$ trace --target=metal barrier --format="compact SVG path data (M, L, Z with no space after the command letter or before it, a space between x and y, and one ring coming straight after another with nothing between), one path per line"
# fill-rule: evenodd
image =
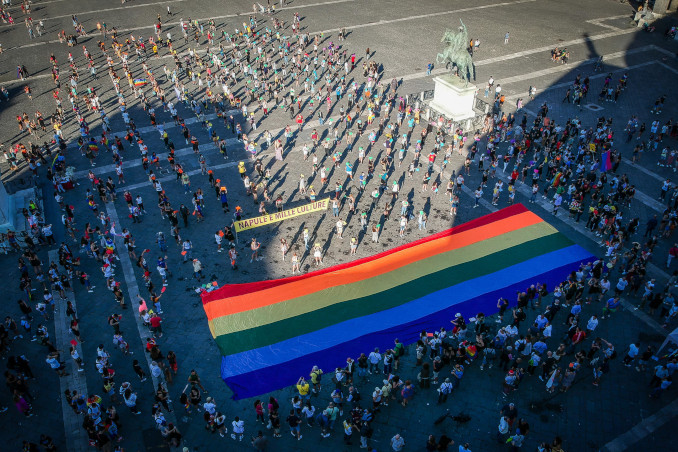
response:
M474 110L481 113L486 115L487 114L491 112L493 108L491 104L483 99L477 96L476 96L474 100Z
M444 129L451 132L460 127L468 134L477 129L482 129L484 123L485 117L489 114L493 113L493 105L483 99L476 96L474 100L473 108L476 113L474 117L461 122L457 122L446 119ZM413 107L421 110L423 119L430 122L437 124L437 119L441 116L445 117L445 113L438 111L432 107L429 101L434 98L434 89L419 92L406 94L404 97L408 105L413 105Z
M407 94L405 98L408 104L413 104L418 101L425 101L434 98L434 91L432 88L431 90L427 90L419 92Z

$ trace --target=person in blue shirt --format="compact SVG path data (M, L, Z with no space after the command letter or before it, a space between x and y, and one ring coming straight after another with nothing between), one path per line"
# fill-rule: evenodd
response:
M461 364L456 364L451 372L454 378L452 378L453 389L456 389L459 385L464 373L464 368Z
M607 318L611 317L611 313L617 312L616 311L621 303L619 297L614 297L607 300L606 304L603 309L603 313L602 317L603 319L607 317Z
M571 309L571 314L575 316L578 316L582 309L581 302L577 300Z
M662 392L669 388L669 387L672 383L672 382L668 377L663 379L662 379L660 384L655 387L652 391L649 396L651 398L658 398Z
M547 346L543 341L539 340L532 346L533 350L540 354L540 355L546 352L547 350Z

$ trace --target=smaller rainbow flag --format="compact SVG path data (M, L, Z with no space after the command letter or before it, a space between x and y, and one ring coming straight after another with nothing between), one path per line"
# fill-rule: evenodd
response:
M611 155L609 150L601 154L601 165L600 169L602 172L606 172L612 169Z

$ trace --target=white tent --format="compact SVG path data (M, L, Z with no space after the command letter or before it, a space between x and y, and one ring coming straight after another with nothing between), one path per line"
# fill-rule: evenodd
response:
M655 354L655 356L659 356L660 351L670 342L674 344L678 345L678 328L674 330L669 334L664 342Z

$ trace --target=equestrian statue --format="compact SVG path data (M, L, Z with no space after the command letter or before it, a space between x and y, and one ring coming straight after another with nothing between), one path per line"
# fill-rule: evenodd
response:
M452 73L458 76L468 84L470 79L475 79L475 69L473 63L471 54L469 52L469 39L466 27L460 19L461 25L458 32L447 30L440 41L446 43L446 46L442 52L437 54L436 61L438 64L445 63L445 67L451 67Z

